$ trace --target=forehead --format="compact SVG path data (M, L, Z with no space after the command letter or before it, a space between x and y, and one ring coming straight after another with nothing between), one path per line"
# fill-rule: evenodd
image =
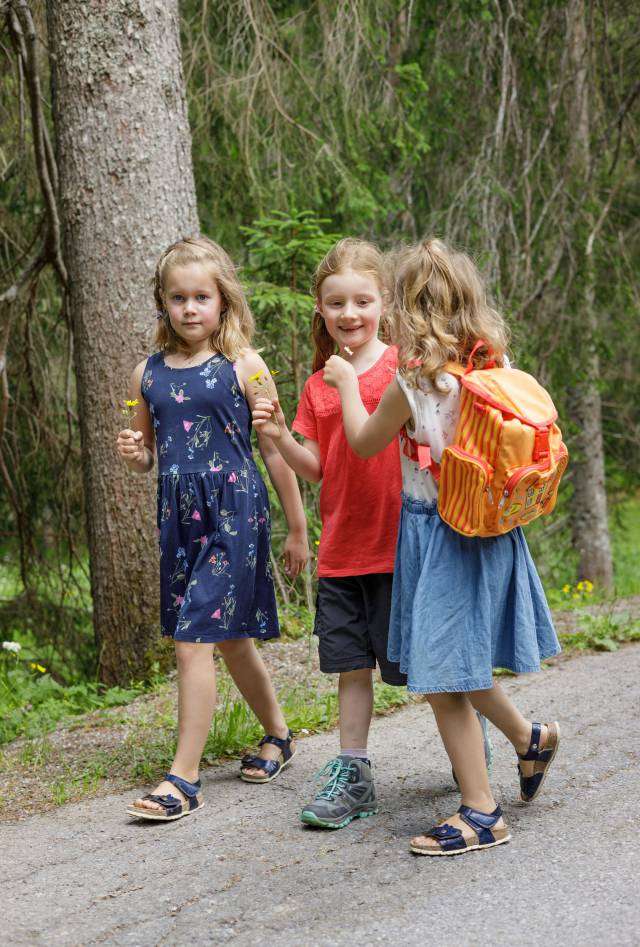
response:
M181 265L173 266L167 269L164 281L166 291L205 289L215 290L217 286L212 267L195 261Z
M360 272L349 268L330 275L323 280L320 290L320 294L324 298L332 294L347 294L352 295L360 293L369 295L380 296L380 288L378 282L373 274Z

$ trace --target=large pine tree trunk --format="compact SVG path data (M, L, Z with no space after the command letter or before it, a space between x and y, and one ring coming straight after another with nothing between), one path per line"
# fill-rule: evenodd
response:
M608 590L613 585L613 567L608 527L601 403L598 387L600 368L596 345L599 323L596 307L594 260L587 240L580 240L583 257L579 304L580 320L575 342L581 356L583 377L571 390L568 405L578 433L575 442L573 465L574 490L572 517L573 542L578 552L580 577L596 582ZM587 190L585 206L587 236L593 227L593 205L590 178L591 153L590 140L589 52L584 0L571 0L568 9L569 50L574 73L574 102L570 113L572 121L573 163L579 186Z
M117 458L114 439L124 423L119 411L133 366L147 353L155 320L150 281L158 251L180 236L197 233L198 221L181 63L177 0L47 0L62 223L74 336L95 628L101 680L111 684L146 674L158 636L157 552L153 478L131 474Z

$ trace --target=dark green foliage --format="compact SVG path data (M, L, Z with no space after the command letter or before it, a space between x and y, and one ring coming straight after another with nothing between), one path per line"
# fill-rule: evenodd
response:
M338 234L370 237L386 248L434 231L469 250L484 268L493 297L509 318L518 365L536 374L553 392L570 445L574 433L566 418L567 391L583 380L585 346L598 351L608 485L617 497L633 496L639 484L640 461L638 292L637 50L637 21L625 0L585 3L589 34L591 142L588 172L576 174L570 123L575 116L575 80L567 53L568 3L549 0L498 5L487 0L317 2L251 0L242 6L182 0L182 35L202 231L222 243L241 266L258 326L256 341L275 377L289 422L310 366L311 277L317 263ZM90 597L86 577L83 502L71 339L60 287L49 267L11 310L2 455L7 469L0 492L0 550L9 580L1 587L0 630L7 639L19 634L60 656L57 676L70 682L89 672L95 658L90 639ZM0 124L9 147L0 151L0 294L17 278L44 228L44 206L34 165L30 125L14 60L0 80ZM574 558L570 548L569 472L554 520L534 525L527 533L549 589L573 581ZM619 543L617 589L634 589L631 543ZM594 272L595 331L585 330L584 287ZM315 489L304 488L312 542L320 536ZM279 546L285 525L274 501L274 539ZM303 605L301 591L286 587L293 613ZM49 67L43 55L41 82L46 91ZM36 24L44 37L40 3L35 3Z

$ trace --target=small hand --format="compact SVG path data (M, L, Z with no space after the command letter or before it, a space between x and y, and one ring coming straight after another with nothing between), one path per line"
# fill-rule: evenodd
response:
M292 533L288 533L284 546L285 573L290 577L295 578L303 571L307 564L309 559L309 549L308 540L306 534Z
M351 379L358 379L355 370L351 364L339 356L334 355L329 358L324 367L324 382L331 387L339 388Z
M286 421L279 402L277 399L272 400L260 396L256 401L252 412L253 426L260 432L271 438L276 439L281 437L282 429L286 426Z
M145 460L145 446L142 432L129 429L125 429L119 433L117 440L117 448L120 455L125 461L131 461L139 464Z

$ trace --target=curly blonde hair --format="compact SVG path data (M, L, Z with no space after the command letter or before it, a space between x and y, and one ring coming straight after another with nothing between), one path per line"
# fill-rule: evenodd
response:
M327 277L351 269L356 272L373 277L377 283L384 301L388 301L387 297L385 263L382 253L370 242L355 238L343 238L334 245L320 262L315 272L312 290L316 301L320 298L322 284ZM312 334L314 345L313 372L322 369L330 357L338 351L338 347L328 331L322 314L316 309L312 323ZM385 341L390 333L384 314L381 320L381 336Z
M396 253L393 267L395 272L391 318L391 336L398 349L399 368L410 383L417 386L420 377L428 378L435 387L439 387L436 380L448 362L466 364L475 345L480 339L487 343L474 354L473 364L480 369L492 359L502 366L509 339L509 332L502 316L488 304L483 278L468 255L452 248L437 238L431 237Z
M238 277L236 268L225 250L215 242L205 237L181 239L166 249L158 261L153 279L154 295L159 317L154 342L161 351L169 353L177 351L188 352L187 346L173 329L166 312L165 293L168 274L172 269L195 263L205 266L219 289L223 302L219 326L209 339L210 348L234 362L242 350L250 346L255 329L254 320Z

